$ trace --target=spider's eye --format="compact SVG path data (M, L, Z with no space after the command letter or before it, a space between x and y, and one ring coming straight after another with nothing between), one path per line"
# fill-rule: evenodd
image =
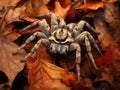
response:
M48 28L49 28L49 26L45 26Z
M75 28L73 29L77 30L79 29Z

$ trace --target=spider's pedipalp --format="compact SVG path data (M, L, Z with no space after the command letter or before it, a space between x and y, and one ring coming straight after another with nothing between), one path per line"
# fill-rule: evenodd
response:
M50 42L48 41L50 40L44 39L40 39L34 46L31 50L30 53L29 53L21 60L19 61L23 62L28 58L35 52L36 52L36 49L37 51L41 43L45 44Z
M38 38L47 38L47 37L44 33L40 32L36 32L26 40L24 44L19 47L16 52L13 53L14 56L16 54L28 44L35 39L36 35Z
M58 19L58 27L61 28L65 28L66 27L66 23L64 19L60 17L58 17L57 21Z
M47 36L51 35L50 34L50 27L46 20L44 19L43 19L39 21L38 24L40 27L40 31L46 35Z
M76 65L77 77L78 82L80 82L80 69L81 57L81 49L80 45L76 43L72 43L70 46L70 51L72 51L76 50Z
M90 42L87 36L85 36L85 42L86 50L90 59L91 60L93 65L94 65L95 69L98 70L98 68L96 64L95 63L93 56L91 52L91 47Z

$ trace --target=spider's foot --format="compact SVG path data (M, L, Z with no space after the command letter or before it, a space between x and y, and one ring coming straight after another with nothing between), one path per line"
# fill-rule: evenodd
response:
M100 32L97 32L97 35L100 35Z
M19 52L13 52L12 55L15 55Z
M20 61L21 63L25 62L25 59L21 59Z

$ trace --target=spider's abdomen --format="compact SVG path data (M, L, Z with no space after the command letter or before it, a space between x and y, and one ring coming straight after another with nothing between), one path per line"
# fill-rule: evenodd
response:
M62 54L66 54L68 50L69 45L65 45L53 43L51 43L50 47L50 51L51 53L55 53L56 54L57 53Z

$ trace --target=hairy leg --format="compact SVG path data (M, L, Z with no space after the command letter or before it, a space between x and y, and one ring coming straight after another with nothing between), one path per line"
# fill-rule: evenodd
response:
M41 43L45 44L50 42L48 41L50 40L44 39L40 39L34 46L31 50L30 53L29 53L21 60L19 61L23 62L28 58L35 52L37 51Z
M16 54L28 44L35 39L36 36L40 38L47 38L45 34L40 32L36 32L26 40L24 44L23 44L18 48L16 52L13 53L14 56Z
M89 40L93 43L95 48L97 49L100 54L101 56L102 54L102 53L95 41L95 40L92 35L88 32L86 32Z
M94 45L95 48L102 54L99 48L95 42L94 38L92 36L88 31L85 31L81 33L75 38L75 42L81 45L82 44L85 42L86 50L90 59L91 60L93 64L97 71L98 69L95 63L93 56L91 52L91 48L90 41L92 41Z
M81 44L82 41L84 41L84 37L87 36L87 38L88 38L90 42L92 42L94 46L98 51L100 54L101 56L102 54L102 53L95 41L95 40L91 34L87 31L85 31L81 33L75 38L75 42Z
M74 26L73 32L75 35L75 36L79 35L77 34L81 32L84 30L84 26L86 26L89 30L91 32L95 32L93 33L99 34L89 23L83 20L79 21L75 27Z
M95 69L98 70L98 68L96 64L95 63L93 56L91 52L91 48L89 40L87 36L85 36L85 40L86 50L90 59L91 60L93 65L94 65Z
M37 22L34 22L31 24L20 30L20 32L22 32L28 29L37 25L39 21L35 21Z
M80 82L80 68L81 56L81 49L79 45L80 44L74 43L73 42L70 46L70 51L76 50L76 65L77 77L78 82Z

